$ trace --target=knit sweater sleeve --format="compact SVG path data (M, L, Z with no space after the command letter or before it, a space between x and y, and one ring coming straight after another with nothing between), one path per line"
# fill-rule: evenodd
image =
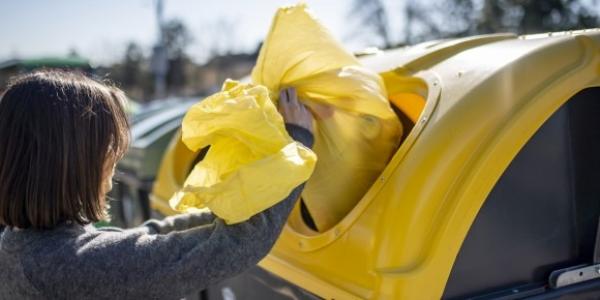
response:
M120 232L94 231L86 233L69 243L59 242L51 247L46 244L39 248L34 260L24 263L24 269L28 270L28 275L35 287L52 297L62 298L66 295L75 298L113 299L124 298L178 299L221 280L237 275L256 264L267 255L278 237L289 214L303 189L303 184L293 190L284 200L244 222L233 225L226 225L222 219L215 218L203 225L172 231L166 234L157 234L148 226ZM312 146L312 135L305 129L292 125L287 127L293 137L308 146Z
M174 231L179 231L189 229L195 227L204 225L212 223L215 220L216 216L209 211L202 211L204 212L192 213L186 213L167 217L161 220L149 220L140 226L145 227L150 233L165 234Z

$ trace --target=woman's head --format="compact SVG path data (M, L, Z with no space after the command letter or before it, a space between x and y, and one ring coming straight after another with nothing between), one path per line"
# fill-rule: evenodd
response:
M19 77L10 82L0 101L0 224L20 228L51 228L64 221L72 221L82 224L98 221L105 217L105 194L115 163L126 151L129 140L129 128L123 105L126 100L122 92L79 74L51 71L39 71Z

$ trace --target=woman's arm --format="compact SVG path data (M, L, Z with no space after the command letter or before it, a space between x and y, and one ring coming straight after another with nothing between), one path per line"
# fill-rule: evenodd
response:
M140 226L148 228L149 232L159 234L165 234L173 231L177 231L186 230L191 228L208 224L212 223L215 219L217 217L208 210L204 211L195 213L186 213L167 217L162 220L156 220L152 219L147 221Z
M32 284L40 291L51 298L61 298L66 296L70 298L111 299L178 299L224 279L234 276L255 265L269 252L281 231L286 219L300 194L302 187L298 187L283 201L243 222L235 225L227 225L219 218L210 224L182 231L175 231L168 234L147 234L140 230L117 232L94 231L79 236L76 241L66 240L54 240L60 247L46 247L40 244L28 249L38 253L26 256L35 259L23 261L25 271Z
M186 230L195 227L205 225L211 223L215 220L216 216L207 210L205 211L194 213L186 213L167 217L162 220L149 220L137 228L133 228L129 230L146 230L150 233L161 234L165 234L174 231ZM286 128L294 140L298 141L306 145L312 145L313 139L311 132L295 124L286 124ZM112 232L124 230L113 227L107 227L105 228L100 228L101 231L110 231Z
M161 220L151 219L136 227L127 229L123 229L118 227L109 226L97 228L99 231L108 232L140 231L152 234L166 234L173 231L177 231L186 230L195 227L212 223L215 219L217 217L208 210L191 213L184 213L166 217Z

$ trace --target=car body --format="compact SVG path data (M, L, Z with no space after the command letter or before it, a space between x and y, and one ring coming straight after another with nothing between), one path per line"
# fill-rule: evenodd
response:
M197 98L172 98L155 101L142 105L130 116L131 128L131 144L125 156L119 161L115 172L113 189L109 195L109 199L115 199L111 202L110 211L112 218L111 223L116 226L127 227L138 225L151 216L148 196L150 192L164 152L175 134L180 127L184 114L191 105L197 102Z
M38 69L56 69L77 70L89 74L93 73L94 70L90 63L87 59L79 57L42 57L38 58L18 59L8 60L0 63L0 93L10 77L19 74L32 71Z
M550 298L581 293L599 297L600 277L580 268L582 264L594 268L600 268L593 256L600 206L600 93L600 29L521 36L510 34L494 34L430 42L361 57L362 64L382 75L391 100L408 130L401 145L377 180L351 212L334 227L324 232L317 232L307 227L298 206L292 213L274 248L257 269L219 285L216 289L244 297L244 290L260 288L286 298L281 287L287 285L292 296L302 298L318 297L340 299L451 299L470 297L514 299L528 297ZM152 207L164 215L174 214L166 202L179 187L197 160L199 155L188 150L176 136L165 153L151 197ZM581 273L564 286L556 280L570 266Z

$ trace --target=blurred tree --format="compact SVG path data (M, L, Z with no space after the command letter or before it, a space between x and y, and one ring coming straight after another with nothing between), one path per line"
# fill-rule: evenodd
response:
M357 19L356 27L353 31L352 37L368 35L368 38L378 38L380 47L387 48L402 44L411 44L422 41L434 39L458 37L480 34L502 32L513 32L519 34L527 34L543 32L571 30L596 27L600 26L600 17L596 8L600 0L448 0L432 1L406 0L404 4L404 17L405 21L404 40L399 42L394 42L392 36L388 17L390 12L386 7L384 0L352 0L349 16Z
M191 36L187 27L181 20L176 19L172 19L165 24L165 45L167 49L168 58L172 58L185 55L184 53L185 49L189 46L192 40Z
M359 33L371 35L374 34L380 41L380 46L384 48L389 48L394 45L390 31L390 26L386 7L382 0L352 0L349 16L358 18L356 26Z
M69 57L81 57L76 49L77 48L70 48L67 55Z
M137 43L133 42L129 42L126 49L122 65L122 72L120 81L124 89L131 89L137 87L141 87L142 85L143 74L142 73L142 64L144 63L144 59L141 47Z
M390 48L393 44L391 37L387 11L385 5L382 0L353 0L352 3L349 15L352 17L357 17L357 22L358 32L364 34L374 34L379 38L381 43L380 46L384 48Z
M553 31L571 30L595 27L599 27L600 21L598 14L593 8L599 0L459 0L448 0L433 3L408 0L406 7L410 22L409 39L423 40L435 38L457 37L484 33L505 32L514 32L520 34L526 34Z
M148 60L144 55L141 46L133 41L128 42L121 60L113 64L106 66L98 66L96 71L98 76L107 78L116 83L131 97L139 101L146 101L150 100L153 90L153 84L152 75L149 69Z
M182 90L186 85L187 81L187 71L188 67L192 62L185 52L186 48L190 45L192 39L188 29L183 22L177 19L169 20L165 25L164 32L165 44L169 65L167 75L167 89L169 94L181 94Z
M233 53L236 47L237 35L236 24L233 19L219 18L214 22L205 25L202 34L202 40L203 48L206 49L207 53L210 58Z
M478 34L472 28L473 23L481 18L477 14L478 8L476 5L480 2L488 0L445 0L434 2L426 2L411 0L406 0L405 9L407 20L405 35L406 44L410 44L421 41L440 38L464 36ZM483 19L487 18L483 15Z

